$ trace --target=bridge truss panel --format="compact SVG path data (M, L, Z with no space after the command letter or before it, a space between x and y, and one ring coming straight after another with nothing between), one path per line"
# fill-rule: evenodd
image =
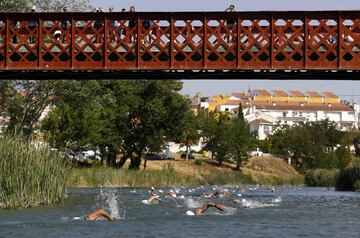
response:
M0 13L0 70L125 70L134 71L143 70L267 70L271 69L280 70L360 70L360 15L358 11L325 11L323 12L180 12L168 13L164 12L78 13Z

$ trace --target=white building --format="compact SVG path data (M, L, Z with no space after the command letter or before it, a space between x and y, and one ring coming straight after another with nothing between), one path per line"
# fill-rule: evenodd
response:
M358 123L360 107L356 104L351 107L345 104L341 103L339 97L329 91L322 94L312 91L306 92L305 94L295 90L289 91L289 94L279 90L274 90L272 94L265 90L254 90L249 93L247 98L236 98L235 94L229 98L228 102L221 104L216 107L216 112L225 111L230 111L236 118L240 102L243 109L243 113L250 126L251 131L256 132L260 140L264 139L273 132L275 126L287 124L291 126L301 122L313 122L327 119L336 123L339 130L347 130L353 128L358 128Z

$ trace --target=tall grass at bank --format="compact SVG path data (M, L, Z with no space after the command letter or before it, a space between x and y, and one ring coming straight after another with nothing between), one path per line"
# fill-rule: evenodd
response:
M338 170L336 169L316 169L308 171L305 175L305 182L307 186L320 187L335 187L337 175L338 175Z
M35 206L39 204L47 204L61 202L66 196L66 189L67 177L70 172L70 164L65 161L59 154L52 152L45 148L38 148L25 140L20 136L5 136L0 137L0 202L3 208L26 207Z
M338 174L336 182L336 190L341 191L355 191L360 192L360 164L358 164L354 166L349 168L342 169Z
M71 174L68 185L70 187L96 187L105 186L128 187L144 187L155 186L159 187L172 186L185 186L200 185L215 184L219 185L226 184L246 184L253 183L251 178L238 172L217 173L207 174L201 174L196 171L196 169L192 175L186 175L175 171L172 163L167 163L162 170L137 170L116 169L108 167L74 168Z

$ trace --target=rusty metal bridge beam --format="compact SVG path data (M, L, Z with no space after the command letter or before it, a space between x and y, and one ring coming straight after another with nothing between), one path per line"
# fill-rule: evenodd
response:
M206 75L212 79L211 72L229 71L234 73L223 72L225 77L242 77L261 78L265 75L272 77L282 74L285 79L288 75L285 70L308 70L318 77L333 74L334 78L351 74L356 75L360 68L360 11L318 11L314 12L177 12L167 13L163 12L89 13L0 13L0 70L5 77L14 76L14 72L31 72L35 75L43 71L53 75L65 71L74 75L90 71L105 74L109 71L136 75L130 78L144 77L148 71L149 75L160 73L170 76L182 75L188 77L186 73L182 74L181 70L188 72L198 69L201 73L192 72L199 77ZM177 70L170 75L169 70ZM274 70L278 73L265 73ZM257 71L260 76L255 76Z

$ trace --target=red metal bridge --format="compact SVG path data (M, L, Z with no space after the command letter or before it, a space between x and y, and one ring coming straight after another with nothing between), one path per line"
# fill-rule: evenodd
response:
M20 79L75 78L212 78L256 79L263 78L291 78L306 79L310 78L329 79L356 79L360 71L360 11L297 12L171 12L71 13L0 13L0 78Z

